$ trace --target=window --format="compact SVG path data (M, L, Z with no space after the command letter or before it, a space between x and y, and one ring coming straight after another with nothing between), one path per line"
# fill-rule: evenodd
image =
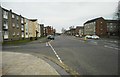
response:
M110 23L110 25L113 25L113 23Z
M21 18L21 23L23 23L23 18Z
M102 22L103 21L99 22L102 23Z
M8 19L8 13L9 12L5 11L3 13L3 18Z
M17 28L19 28L19 25L17 23Z
M110 27L113 28L113 26Z
M18 31L17 36L19 36L19 32Z
M12 26L15 27L15 23L12 23Z
M8 39L8 31L4 31L4 39Z
M13 32L13 36L15 36L15 32Z
M12 18L15 18L15 16L16 15L12 14Z
M17 17L16 15L17 19L18 21L19 19L18 15Z
M6 21L4 21L3 27L4 29L8 29L8 22Z
M28 35L28 33L25 34Z
M22 32L22 37L24 37L24 32Z

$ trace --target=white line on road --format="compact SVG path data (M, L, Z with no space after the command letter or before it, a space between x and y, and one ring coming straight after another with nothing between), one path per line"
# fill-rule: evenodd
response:
M57 58L60 62L60 63L64 63L62 61L54 49L50 43L51 42L47 42L49 43L49 45L55 54Z
M119 48L112 47L110 46L104 45L104 47L113 49L120 50Z
M4 48L16 48L21 46L4 46Z

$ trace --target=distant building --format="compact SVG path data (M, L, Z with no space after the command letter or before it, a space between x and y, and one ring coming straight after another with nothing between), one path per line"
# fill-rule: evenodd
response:
M50 26L46 26L44 29L44 34L45 36L49 35L53 35L53 28Z
M84 35L92 35L105 36L107 35L107 25L104 18L100 17L98 18L96 18L88 21L84 23Z
M79 35L80 26L77 26L75 29L75 35Z
M24 19L25 23L25 31L24 29L25 38L28 39L29 37L29 19L26 18Z
M84 27L82 25L79 30L79 35L82 36L84 35Z
M37 39L39 31L37 28L38 28L37 19L29 19L29 28L28 26L29 34L29 38L32 40Z
M40 30L41 36L44 36L44 24L40 24Z
M118 20L106 20L107 26L107 34L110 36L118 36L118 28L119 30L118 25Z

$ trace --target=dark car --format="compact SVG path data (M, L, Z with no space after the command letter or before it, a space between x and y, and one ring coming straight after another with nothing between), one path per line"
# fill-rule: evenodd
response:
M54 40L55 39L54 35L49 35L48 34L47 39Z

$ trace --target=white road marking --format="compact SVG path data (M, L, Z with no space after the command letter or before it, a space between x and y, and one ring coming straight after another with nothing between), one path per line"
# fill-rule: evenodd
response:
M16 48L21 46L3 46L6 48Z
M119 48L112 47L110 46L104 45L104 47L113 49L118 50L120 50Z
M54 49L50 43L52 41L48 42L49 44L49 45L55 54L57 58L60 62L60 63L64 63L62 61Z
M110 43L105 42L105 44L109 44L111 46L118 47L118 45Z

